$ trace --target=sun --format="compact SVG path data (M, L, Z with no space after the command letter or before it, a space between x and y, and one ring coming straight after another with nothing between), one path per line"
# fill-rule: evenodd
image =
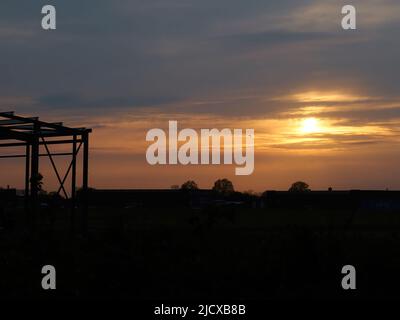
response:
M306 118L302 120L301 127L300 129L302 133L315 133L319 131L320 131L319 122L319 120L315 118Z

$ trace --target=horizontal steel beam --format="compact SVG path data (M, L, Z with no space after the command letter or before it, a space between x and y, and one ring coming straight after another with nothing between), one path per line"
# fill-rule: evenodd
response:
M12 139L26 141L28 141L33 137L23 132L15 131L11 130L6 127L0 127L0 139Z
M84 132L91 132L91 129L73 128L68 127L53 123L49 123L38 120L38 119L34 120L30 120L30 118L23 117L17 116L12 112L2 112L4 113L0 113L0 116L8 119L13 120L25 121L25 123L32 123L40 127L50 128L53 129L58 130L57 132L63 133L68 134L66 133L73 134L80 134Z
M49 145L69 144L73 144L73 140L56 140L52 141L46 141L46 144ZM0 144L0 148L3 147L17 147L29 145L29 143L2 143L4 144ZM76 141L77 143L82 142L82 139L77 139ZM39 145L44 145L44 143L43 142L39 142Z
M38 120L38 117L29 117L31 118L27 118L24 120L18 120L12 119L0 120L0 126L4 125L8 126L9 125L16 125L21 124L32 123L32 121L37 120Z
M20 123L22 124L15 124L6 126L7 129L14 130L33 130L34 128L33 124L26 124Z
M21 123L19 124L11 124L6 126L7 129L16 130L29 130L33 131L35 128L34 129L34 124L30 123ZM62 125L62 122L56 122L58 123L54 123L52 124ZM41 129L43 129L47 130L45 127L41 127ZM53 131L54 133L54 129L49 129ZM2 125L0 122L0 126ZM9 121L7 120L6 120L4 121ZM12 119L11 121L13 121Z
M0 156L0 159L13 158L25 158L26 156L27 155L19 154L17 155L6 155ZM71 156L74 154L72 153L52 153L51 156ZM46 157L49 155L47 154L39 154L39 157Z
M14 111L10 111L6 112L0 112L0 116L10 116L14 115Z

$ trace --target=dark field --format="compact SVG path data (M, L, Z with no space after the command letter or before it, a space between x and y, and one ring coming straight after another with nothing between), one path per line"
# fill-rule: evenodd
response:
M33 237L21 227L24 218L21 212L6 211L9 223L8 227L0 232L0 295L4 298L118 298L143 300L164 299L196 300L203 299L241 299L248 300L296 298L307 299L330 299L399 298L400 278L400 218L396 212L356 212L305 210L284 210L232 208L218 208L202 210L186 209L90 209L89 236L71 235L69 226L70 218L68 211L57 211L53 224L47 215L42 214L40 228ZM41 267L47 264L55 265L57 272L57 291L44 291L41 287ZM357 273L357 290L343 290L341 286L341 268L348 264L355 266Z

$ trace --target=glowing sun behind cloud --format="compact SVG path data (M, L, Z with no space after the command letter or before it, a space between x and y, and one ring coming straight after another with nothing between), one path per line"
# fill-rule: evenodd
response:
M300 130L303 133L315 133L320 131L319 119L312 117L310 118L306 118L302 120Z

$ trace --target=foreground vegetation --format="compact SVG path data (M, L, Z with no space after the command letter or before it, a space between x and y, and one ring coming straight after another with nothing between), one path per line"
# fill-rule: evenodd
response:
M71 235L69 225L70 217L68 210L59 210L53 224L43 217L41 228L33 237L20 224L23 219L22 212L14 213L17 218L13 227L0 233L1 269L0 294L4 297L64 297L77 298L100 297L119 297L137 299L201 299L224 298L247 299L312 298L337 298L342 299L384 297L398 297L400 258L400 221L397 214L361 213L303 210L287 211L240 208L210 208L202 210L180 209L100 209L91 208L89 236ZM57 269L57 293L45 292L40 287L40 268L46 264L53 264ZM346 293L340 286L341 267L349 263L356 267L358 290Z

